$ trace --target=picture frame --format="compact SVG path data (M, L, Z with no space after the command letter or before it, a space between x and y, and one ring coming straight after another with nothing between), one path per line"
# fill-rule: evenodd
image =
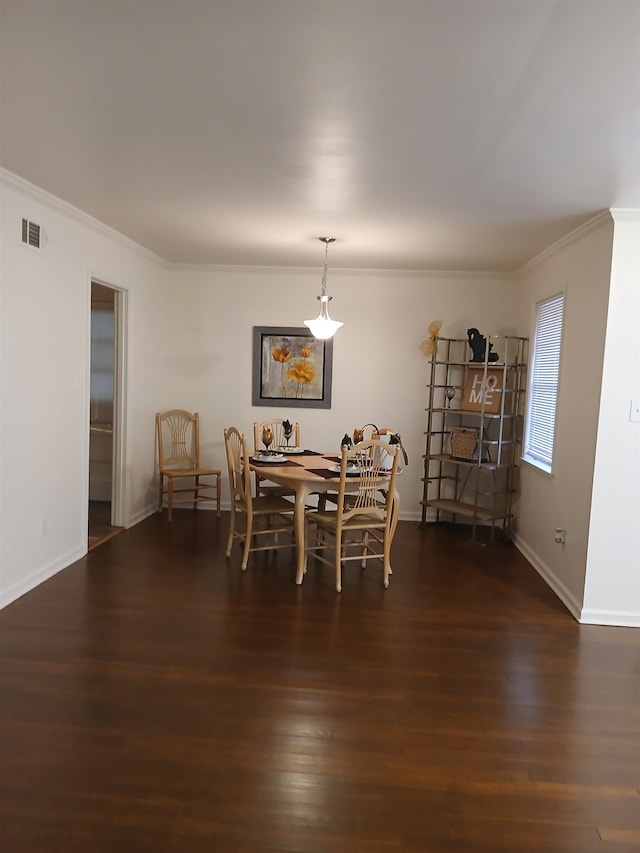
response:
M284 327L254 326L253 331L252 368L252 405L274 407L331 409L333 340L317 340L306 327Z
M485 380L485 367L468 367L465 382L463 393L459 408L463 411L474 412L484 411L485 414L495 414L500 412L501 399L503 388L503 369L487 367Z

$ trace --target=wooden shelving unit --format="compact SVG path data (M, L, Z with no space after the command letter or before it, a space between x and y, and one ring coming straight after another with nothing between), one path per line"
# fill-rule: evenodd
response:
M508 538L513 518L513 497L518 488L517 473L520 458L526 381L527 339L515 336L489 335L483 362L470 361L473 355L467 339L435 338L435 354L431 357L427 396L422 512L422 526L446 520L455 522L466 520L471 526L471 536L476 539L478 525L490 527L490 537L493 542L497 530ZM490 343L499 357L499 361L489 362Z

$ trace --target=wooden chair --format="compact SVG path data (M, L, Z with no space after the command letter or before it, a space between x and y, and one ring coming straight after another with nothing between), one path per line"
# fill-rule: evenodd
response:
M224 436L229 478L231 511L226 556L230 556L234 540L238 539L243 545L241 569L246 570L249 554L253 552L295 547L294 526L293 522L294 504L279 495L272 494L252 496L251 472L248 465L249 453L246 437L233 426L224 430ZM244 529L236 529L236 515L245 515ZM285 544L279 544L277 540L279 533L287 533L290 541ZM251 544L254 537L256 542L261 537L270 537L271 541L265 545ZM261 520L267 525L263 528L257 527L255 523Z
M267 428L271 430L273 438L268 450L274 450L287 445L284 433L283 419L273 419L253 424L254 448L254 455L263 449L262 437L263 429ZM269 484L268 477L255 476L256 495L268 494L292 497L295 493L291 490L274 484ZM300 433L299 422L292 423L293 431L288 444L292 447L300 447Z
M368 424L364 427L354 429L354 438L358 438L361 443L364 439L367 428L371 428L370 433L370 438L377 439L387 442L391 445L398 445L404 464L398 460L398 464L397 473L401 473L408 464L408 455L402 443L401 435L396 431L390 428L379 428L372 424ZM325 509L327 503L337 504L337 493L333 492L326 492L319 495L318 508L322 510ZM392 463L391 455L383 454L383 468L390 468ZM348 495L347 501L351 499Z
M340 481L336 510L306 510L305 517L309 528L307 538L307 555L335 568L337 592L342 590L342 564L358 560L363 569L369 560L376 559L382 562L384 587L388 587L391 573L390 550L398 516L398 506L395 494L395 480L397 471L399 448L376 439L370 439L342 451ZM360 476L354 481L347 472L350 464L358 466ZM357 491L346 491L353 483L357 483ZM382 492L380 477L387 474ZM387 456L391 458L391 468L386 467ZM315 527L315 537L310 535Z
M397 445L402 456L403 463L402 467L399 459L398 461L398 474L409 464L408 455L402 443L402 439L400 433L395 430L388 428L378 428L371 436L375 439L388 440L390 445Z
M217 517L220 514L221 470L201 467L200 462L200 446L199 415L179 408L156 414L156 426L159 469L159 505L158 512L162 511L165 494L167 499L168 521L172 522L172 512L174 504L192 504L194 511L198 503L216 500ZM178 498L174 496L188 492L192 497Z
M375 424L369 423L363 427L354 429L353 434L353 442L357 443L361 442L367 438L378 439L399 445L405 463L399 471L408 465L408 455L403 445L400 433L390 428L378 428ZM369 431L369 435L367 437L367 431Z
M372 423L368 423L361 427L356 427L353 431L353 443L356 444L368 439L377 437L378 429L376 425Z
M284 434L283 419L271 419L260 423L254 422L253 428L254 442L254 453L259 452L262 448L262 432L265 427L271 429L273 437L269 450L276 450L287 445L286 439ZM300 433L299 422L292 423L293 432L288 444L292 447L300 447Z

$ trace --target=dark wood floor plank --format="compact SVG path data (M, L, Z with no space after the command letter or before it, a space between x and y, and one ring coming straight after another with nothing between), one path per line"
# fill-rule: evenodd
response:
M156 516L107 542L0 613L0 850L11 853L262 851L397 853L540 851L582 853L637 850L640 837L640 633L633 630L578 625L517 551L510 545L478 546L446 526L424 530L401 522L394 544L392 585L385 591L379 572L348 567L338 596L330 573L312 565L301 588L295 586L293 554L256 555L245 574L239 571L239 553L225 560L226 518L178 511L172 525Z

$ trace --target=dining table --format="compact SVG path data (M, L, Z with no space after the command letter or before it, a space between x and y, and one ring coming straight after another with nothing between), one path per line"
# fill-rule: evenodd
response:
M279 454L256 454L249 459L250 470L269 480L294 492L294 520L297 560L295 581L297 585L302 584L305 571L306 557L306 539L305 512L309 496L330 491L337 492L340 484L340 469L341 457L331 452L326 453L312 450L297 449ZM399 507L399 496L396 488L393 496L392 519L392 537L397 526ZM359 477L348 477L347 490L352 492L358 489ZM390 478L386 475L380 477L380 489L384 490L385 483Z

